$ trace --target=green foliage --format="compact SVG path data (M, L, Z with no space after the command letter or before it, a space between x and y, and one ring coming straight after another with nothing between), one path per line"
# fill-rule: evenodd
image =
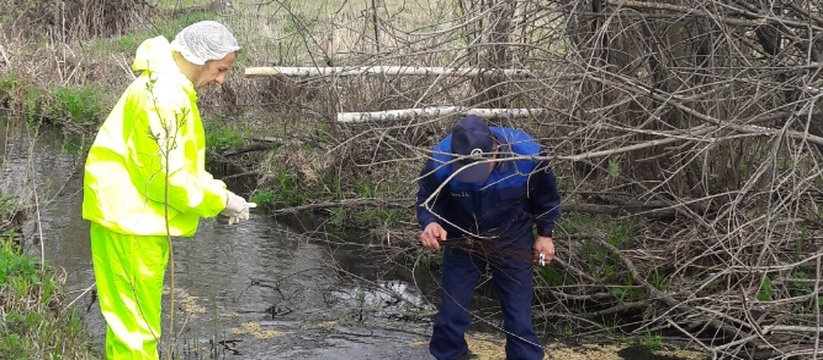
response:
M415 267L436 270L440 268L442 264L442 251L435 252L427 251L420 253L412 251L408 251L403 253L404 259L406 263L413 263Z
M789 290L792 296L796 297L810 294L812 292L812 288L806 280L810 280L810 276L805 272L801 270L795 270L791 275L791 277L788 282ZM790 281L795 280L797 281Z
M652 272L651 284L657 289L659 290L663 290L666 277L660 274L659 270L656 267Z
M8 229L3 231L0 235L0 241L7 246L16 246L15 250L20 250L19 248L22 241L22 235L17 231L13 229Z
M84 332L83 319L75 318L73 311L57 312L63 296L58 281L48 264L41 264L37 258L23 254L20 245L20 234L13 229L0 229L0 295L0 354L3 359L13 359L94 358L88 352L90 342ZM14 217L17 210L15 199L0 195L0 217L5 218Z
M156 34L146 31L139 31L125 35L114 37L110 37L94 38L89 40L88 44L85 48L85 54L91 57L96 57L103 56L114 53L119 53L123 54L129 58L133 57L137 49L143 40L156 36Z
M354 211L353 219L354 223L347 225L361 228L377 226L387 226L389 227L403 221L411 221L413 216L412 212L408 212L401 209L391 208L379 208L365 207L365 208Z
M649 331L646 331L645 335L642 341L642 345L647 348L651 350L656 350L662 348L662 336L658 333L653 333Z
M94 137L88 137L84 134L78 134L67 131L62 131L62 137L59 142L60 145L60 149L63 153L70 154L77 156L84 156L90 145L90 141L93 141Z
M135 35L132 34L128 35L120 36L119 41L121 46L124 52L129 53L135 52L137 48L141 42L137 39Z
M298 186L298 182L294 177L292 172L284 168L275 169L275 178L276 184L275 188L269 190L271 193L272 198L275 198L279 201L289 204L302 204L306 202L306 195L310 190L301 186ZM258 192L262 192L264 190L258 190Z
M39 284L43 281L38 273L38 266L34 258L16 255L16 251L9 241L4 241L1 249L0 247L0 288L17 289L24 289L28 288L28 284ZM24 293L19 295L26 295Z
M297 192L297 185L295 180L291 177L284 171L279 175L278 179L281 198L289 200L295 200L302 199Z
M0 75L0 104L16 110L17 114L26 121L29 126L35 129L40 125L45 118L62 118L69 117L75 122L81 124L96 123L98 119L102 118L101 95L102 91L90 85L82 86L63 86L47 90L34 85L29 81L33 79L23 79L12 72L7 74Z
M608 250L604 247L596 242L591 240L586 240L583 244L581 255L587 260L584 262L589 268L589 272L596 275L602 273L601 268L603 263L606 262L608 255ZM611 268L603 269L607 272L603 276L608 276L612 275Z
M394 226L401 222L412 222L415 218L415 214L411 211L403 209L390 208L388 209L383 209L379 212L380 216L380 220L386 225L390 227Z
M608 167L609 173L612 178L618 178L620 174L620 166L619 168L620 156L616 156L614 157L609 158L609 162Z
M575 334L575 327L573 323L569 322L563 322L563 326L562 324L560 328L561 330L561 334L566 337L573 337Z
M5 219L9 218L16 210L16 203L15 198L11 197L4 197L0 192L0 218Z
M361 196L364 198L370 198L374 197L375 193L374 185L368 180L362 180L359 185L360 189Z
M64 113L59 110L56 106L50 106L49 95L43 90L29 86L22 94L22 100L21 107L26 115L27 124L35 127L40 125L42 118L40 115L45 113L48 114L52 113L58 116L62 116Z
M334 226L339 228L344 226L347 222L348 215L347 214L343 207L334 207L329 209L330 213L329 214L329 223Z
M89 86L66 86L55 89L55 95L61 102L64 112L70 114L73 121L80 124L89 123L95 123L98 119L102 118L99 91Z
M629 225L624 223L611 223L607 225L609 236L608 242L612 245L616 247L621 249L626 247L630 245L629 241L632 236L632 231Z
M284 32L284 33L288 34L292 34L296 33L299 27L297 23L296 22L295 18L290 16L286 18L283 24Z
M32 85L31 79L22 77L13 71L5 74L0 74L0 105L14 109L20 118L24 119L30 123L38 119L37 114L43 113L44 104L48 102L48 97L45 91Z
M624 270L621 262L613 255L611 250L597 241L591 240L585 240L581 254L587 259L585 262L588 266L591 273L607 282L612 281L621 281L617 276ZM630 225L621 223L613 223L599 224L594 223L587 226L597 226L601 228L605 227L607 237L606 242L615 248L622 249L630 246L630 240L633 235Z
M644 292L636 287L635 288L633 278L630 273L626 275L625 285L615 286L610 287L609 289L612 295L616 296L620 301L633 301L637 300L642 297Z
M329 222L336 227L348 227L365 228L378 226L383 227L390 227L402 222L409 222L414 220L414 213L408 209L392 207L377 207L369 205L365 206L348 206L344 208L329 208ZM382 185L380 189L370 179L351 180L348 184L341 181L339 169L335 169L324 174L322 184L322 196L334 199L344 199L354 197L370 199L379 197L382 192L391 191L392 184ZM318 197L311 193L318 193L311 189L301 189L302 193L308 198Z
M567 285L566 278L563 273L557 271L551 267L547 266L547 267L538 268L538 272L542 279L544 279L549 287L553 287Z
M768 277L764 275L761 285L759 293L758 291L757 299L761 301L769 301L773 299L774 294L772 285Z
M6 329L11 320L5 319L0 319L0 333L9 333L4 339L0 340L0 354L4 354L4 358L15 360L26 360L26 356L22 355L26 353L23 342L19 334L10 331Z
M13 93L17 88L20 80L16 73L11 72L0 75L0 95L3 95L5 93Z
M366 224L372 224L380 221L380 212L378 209L369 208L358 211L354 217L356 224L353 226L358 226Z
M0 304L0 354L3 359L84 359L97 358L90 351L90 340L85 332L82 320L71 310L62 312L58 311L62 298L58 281L49 267L45 265L45 271L41 271L39 261L33 257L21 254L9 241L0 240L0 299L4 299Z
M617 315L613 315L603 320L605 321L604 322L607 326L607 332L611 335L615 335L619 333L621 328L621 318Z
M274 205L276 198L275 194L272 190L268 189L259 189L254 192L250 197L250 201L255 203L261 206L269 206Z
M245 143L244 142L241 132L234 129L221 122L205 122L204 125L206 144L220 154L234 147L241 146Z

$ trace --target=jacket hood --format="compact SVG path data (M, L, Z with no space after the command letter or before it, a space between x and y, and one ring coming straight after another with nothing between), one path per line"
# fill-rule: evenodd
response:
M158 37L147 39L138 47L132 67L133 71L149 71L157 73L181 73L177 65L172 56L173 52L169 42L163 35Z

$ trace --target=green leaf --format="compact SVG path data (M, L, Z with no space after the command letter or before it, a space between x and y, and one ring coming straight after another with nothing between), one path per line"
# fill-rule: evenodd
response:
M619 157L613 157L609 159L608 169L610 175L613 179L619 177L620 173L619 163L620 159Z
M772 300L773 292L772 285L768 277L764 277L763 281L762 281L760 290L756 298L761 301L768 301Z

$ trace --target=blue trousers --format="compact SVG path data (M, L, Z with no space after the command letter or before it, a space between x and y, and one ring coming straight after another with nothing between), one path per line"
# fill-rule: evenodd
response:
M492 271L492 277L497 295L501 306L506 334L506 355L508 360L542 360L545 355L531 323L531 313L533 293L533 273L530 259L533 254L529 251L518 256L488 257L481 252L470 251L446 247L443 255L441 305L434 325L429 351L437 360L453 360L468 354L468 347L464 335L470 326L471 318L469 307L475 288L488 263Z

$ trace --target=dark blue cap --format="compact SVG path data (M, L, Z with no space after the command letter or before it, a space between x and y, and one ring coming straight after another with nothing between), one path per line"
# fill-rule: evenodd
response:
M488 162L471 165L479 160L484 160L493 153L496 144L495 137L489 128L482 119L474 115L469 115L458 122L452 129L451 150L455 157L466 156L470 156L461 160L452 163L452 169L456 173L455 178L457 181L469 183L486 181L493 167Z

